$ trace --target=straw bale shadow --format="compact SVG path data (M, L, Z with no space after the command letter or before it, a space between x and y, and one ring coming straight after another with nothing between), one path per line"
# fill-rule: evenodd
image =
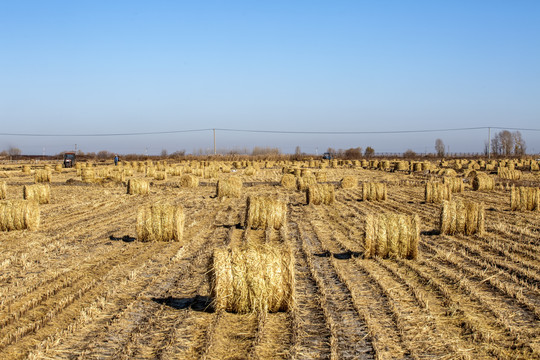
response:
M177 310L190 309L195 311L202 312L213 313L214 311L212 304L211 297L198 295L188 298L177 298L173 297L157 298L152 298L151 300L159 304L165 305Z
M440 230L436 229L432 229L432 230L425 231L421 231L421 235L429 236L440 235Z
M115 237L114 235L110 235L109 239L115 241L117 241L132 242L136 240L136 238L128 235L125 235L121 237Z
M315 253L314 256L321 257L333 257L339 260L346 260L350 259L354 257L358 257L362 254L360 252L348 251L340 253L332 253L328 251L324 251L326 252L319 253Z

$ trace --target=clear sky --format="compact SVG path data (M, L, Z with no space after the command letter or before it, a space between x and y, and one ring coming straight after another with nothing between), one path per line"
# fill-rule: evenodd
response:
M368 131L432 129L491 126L540 129L540 1L477 0L429 1L127 1L7 1L0 1L0 132L55 134L125 133L213 128L301 131ZM217 133L217 149L248 148L255 146L279 147L283 152L293 152L297 145L307 152L372 145L377 152L434 151L435 138L441 138L452 152L482 152L487 130L434 133L387 135L317 135ZM75 147L87 152L105 150L122 153L154 153L213 148L211 131L165 135L114 137L29 137L0 135L0 149L16 145L26 154L53 154ZM540 132L522 131L530 151L540 152Z

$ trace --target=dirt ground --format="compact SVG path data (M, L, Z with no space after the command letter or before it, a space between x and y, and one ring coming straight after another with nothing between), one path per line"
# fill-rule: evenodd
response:
M215 196L217 179L202 179L198 188L180 188L177 175L161 181L152 180L149 195L127 195L125 183L98 184L65 181L79 178L72 169L52 173L50 204L40 205L41 223L37 231L22 230L0 233L0 359L318 359L497 359L540 359L540 212L510 212L510 191L504 188L482 193L467 189L452 196L486 204L486 232L483 236L438 235L440 204L424 203L424 184L430 175L397 173L357 168L326 169L328 181L336 184L345 175L356 175L360 181L387 181L388 200L380 202L361 201L362 189L336 189L336 202L332 205L306 205L306 194L279 186L281 166L245 176L242 169L235 173L220 173L218 177L240 176L244 182L242 198L219 201ZM208 271L214 248L243 240L263 241L273 236L295 248L296 308L288 312L246 315L212 311ZM418 260L362 259L365 214L389 211L420 216L421 232ZM183 205L187 218L182 242L141 242L136 239L136 216L138 207L163 200ZM248 194L268 195L288 199L286 232L248 231L241 226ZM3 171L8 188L7 199L21 199L23 186L34 183L33 175L21 173L20 166L7 167ZM532 184L540 185L539 176L524 174ZM134 171L135 178L145 176Z

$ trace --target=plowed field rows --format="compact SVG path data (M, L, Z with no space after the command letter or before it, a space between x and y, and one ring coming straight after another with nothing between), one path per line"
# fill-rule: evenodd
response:
M477 192L468 187L452 197L486 204L486 232L482 235L439 235L438 230L441 205L423 202L425 176L350 168L326 169L329 183L336 184L345 175L356 175L360 181L386 181L388 200L377 202L362 201L362 189L336 189L334 205L307 205L305 193L280 187L281 168L263 169L252 177L239 173L219 173L218 178L237 176L244 181L241 198L220 200L215 197L217 179L202 179L199 188L176 187L177 176L152 183L149 195L127 195L124 183L101 185L65 181L76 176L74 169L53 174L50 204L40 205L41 223L37 231L20 230L0 233L0 359L405 359L540 359L540 212L511 212L509 190ZM265 314L237 314L212 310L209 272L214 248L246 242L283 242L295 249L295 305L291 311ZM418 260L362 258L365 216L383 212L394 212L420 216L421 234ZM182 242L141 242L136 239L137 207L164 200L182 204L186 217ZM280 232L244 229L246 199L250 194L287 198L287 224ZM22 187L33 183L33 176L24 174L17 168L6 168L7 199L22 199ZM528 182L539 185L538 178L531 175Z

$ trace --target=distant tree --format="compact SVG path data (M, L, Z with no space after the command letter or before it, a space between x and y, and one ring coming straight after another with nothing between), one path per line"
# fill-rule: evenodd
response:
M295 155L297 155L297 156L302 154L300 146L296 146L295 151Z
M514 154L517 155L525 155L526 151L526 144L519 131L517 131L513 133L514 143Z
M507 156L512 155L524 155L526 151L526 144L519 131L513 132L506 130L496 133L493 139L491 139L491 152L495 155L503 155Z
M442 139L438 138L435 142L435 149L438 157L444 157L445 153L445 145Z
M347 159L360 159L362 156L362 148L360 147L356 147L358 148L350 148L346 150L345 149L344 156Z
M161 157L167 157L168 155L168 151L165 149L164 148L161 152Z
M514 137L513 137L511 132L507 130L504 130L498 134L500 140L501 150L502 150L502 154L507 156L512 154L512 152L514 149Z
M98 152L96 156L99 159L109 159L114 157L114 155L110 152L106 150L102 150Z
M185 156L186 151L184 150L178 150L173 153L170 155L177 157L181 157Z
M10 146L7 151L10 156L18 156L22 154L22 152L19 148L11 146Z
M368 146L365 150L364 154L366 158L367 157L371 157L375 154L375 150L370 146Z
M330 147L327 150L328 153L334 157L336 156L336 150Z
M416 151L415 153L412 149L408 149L403 153L403 157L406 158L413 158L417 156Z
M273 155L278 155L281 153L280 152L279 148L263 147L259 147L257 146L253 148L252 152L252 156L256 156Z

